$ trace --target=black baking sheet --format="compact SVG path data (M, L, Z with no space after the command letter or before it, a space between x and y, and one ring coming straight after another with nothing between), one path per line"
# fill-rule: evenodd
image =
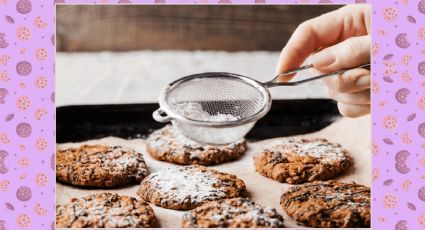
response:
M99 105L83 105L63 106L57 108L56 139L57 143L76 142L105 137L110 136L114 136L128 139L144 137L156 129L163 127L165 124L156 122L152 117L152 112L160 106L156 103L147 103L145 104L121 104ZM247 140L254 141L277 137L281 137L307 133L317 131L327 126L340 117L335 101L324 99L300 99L298 100L274 100L271 109L265 117L258 121L255 126L246 137Z

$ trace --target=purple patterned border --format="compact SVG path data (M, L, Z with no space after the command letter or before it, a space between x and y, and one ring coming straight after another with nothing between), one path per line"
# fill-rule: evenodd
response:
M0 230L9 229L53 229L54 213L54 185L55 181L53 156L55 143L54 130L55 105L54 100L54 3L65 3L64 0L47 1L27 0L0 0ZM373 6L373 74L372 80L373 132L373 186L372 190L373 208L372 223L374 229L425 229L425 58L425 0L399 0L381 1L369 1ZM151 0L147 1L125 0L72 1L66 0L66 3L184 3L188 4L205 3L264 3L268 4L299 3L362 3L367 1L303 0L293 1L265 0Z

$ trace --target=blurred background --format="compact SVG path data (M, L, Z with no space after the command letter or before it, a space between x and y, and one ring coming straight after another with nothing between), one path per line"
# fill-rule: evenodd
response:
M99 104L156 102L161 89L171 81L187 75L204 72L230 72L244 75L264 82L273 78L280 51L298 25L304 21L330 11L338 9L342 5L186 5L56 5L56 102L57 106L76 104ZM326 97L320 80L296 87L278 87L271 90L274 99L304 98L322 98ZM310 76L308 71L301 74L300 78Z

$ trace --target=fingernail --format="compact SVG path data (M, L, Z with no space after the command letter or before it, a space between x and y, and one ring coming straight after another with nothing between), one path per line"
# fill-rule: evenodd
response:
M311 60L312 64L316 67L320 67L325 66L332 64L335 60L335 56L333 52L329 49L325 49L315 54L311 57Z
M363 76L359 78L356 82L357 83L355 83L358 88L366 88L370 87L370 76Z

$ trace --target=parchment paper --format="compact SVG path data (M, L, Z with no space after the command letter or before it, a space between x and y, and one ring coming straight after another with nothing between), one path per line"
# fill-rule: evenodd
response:
M354 166L348 172L335 179L339 181L350 182L354 182L368 186L371 185L371 120L369 115L358 119L342 118L324 129L320 131L302 136L309 137L318 137L325 138L333 142L339 143L350 152L354 162ZM276 208L284 217L286 227L302 227L287 216L279 204L280 198L284 190L292 185L280 183L262 176L255 172L252 159L255 152L266 145L279 140L281 138L275 138L258 142L254 142L248 143L248 151L240 160L211 167L220 171L235 174L245 182L247 189L246 196L252 199L261 205ZM139 185L134 185L116 189L85 189L56 182L56 198L57 204L62 204L67 202L73 197L80 197L91 193L108 191L137 197L136 193ZM145 141L142 139L126 140L113 137L109 137L101 139L88 141L83 143L93 143L116 144L131 147L143 153L149 172L152 173L170 167L175 167L176 165L155 160L145 151ZM151 205L158 220L158 227L180 227L180 221L184 211L177 211L158 207ZM68 144L58 144L58 148L82 144L80 143L70 143Z

